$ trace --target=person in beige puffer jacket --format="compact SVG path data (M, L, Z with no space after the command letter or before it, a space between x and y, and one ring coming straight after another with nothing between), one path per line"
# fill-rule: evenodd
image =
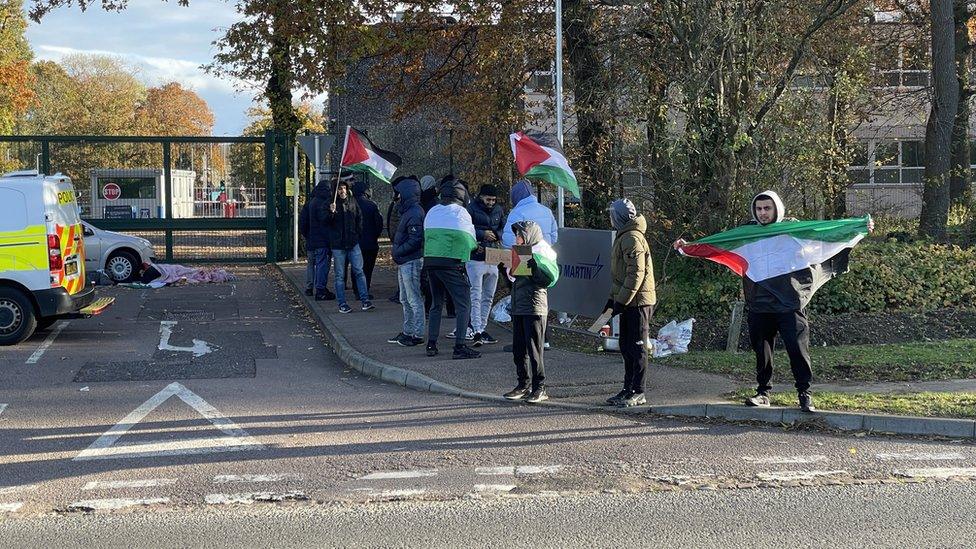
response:
M612 310L613 315L620 315L619 345L625 368L624 388L621 392L607 400L607 404L625 407L647 404L644 394L644 380L647 364L647 350L646 343L650 321L656 301L655 284L650 249L644 234L647 227L644 217L638 214L631 200L624 198L612 202L610 209L611 223L617 232L611 251L611 282L610 295L605 310Z

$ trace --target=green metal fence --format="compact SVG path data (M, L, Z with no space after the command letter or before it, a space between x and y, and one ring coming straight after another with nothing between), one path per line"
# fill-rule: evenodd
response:
M269 130L262 136L216 137L186 136L84 136L42 135L0 136L0 167L5 171L35 169L45 174L62 173L71 177L79 197L83 219L98 228L142 236L155 244L157 257L166 262L266 262L282 260L288 252L291 210L284 194L284 178L290 174L291 142L283 135Z

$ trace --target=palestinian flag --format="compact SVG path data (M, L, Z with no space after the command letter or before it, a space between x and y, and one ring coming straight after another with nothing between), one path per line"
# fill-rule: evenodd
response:
M470 258L471 252L477 248L477 243L475 229L468 211L458 204L436 205L426 215L424 221L424 257L437 257L454 258L466 263Z
M820 221L779 222L767 225L746 225L707 237L683 246L679 251L684 255L704 258L726 266L736 273L757 282L817 265L825 262L846 249L851 248L867 235L870 216L860 218Z
M540 242L532 246L532 257L540 269L550 277L551 281L548 287L551 288L557 283L559 276L559 269L556 252L545 240L541 240ZM520 259L518 255L514 253L516 246L513 249L513 264L511 270L513 272L517 269Z
M392 152L381 149L373 144L363 133L347 125L340 166L344 170L368 173L389 184L393 174L402 162L400 156Z
M580 194L577 180L565 157L556 139L549 135L532 133L518 132L510 135L511 146L519 174L527 178L542 180L564 188L573 194L576 198L580 198Z

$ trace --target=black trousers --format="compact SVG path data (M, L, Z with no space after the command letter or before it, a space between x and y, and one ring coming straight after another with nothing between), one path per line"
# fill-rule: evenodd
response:
M533 391L544 386L545 372L543 355L544 351L544 335L546 328L546 317L525 315L513 315L513 354L519 385L527 385L531 378Z
M773 354L775 343L775 336L779 333L787 352L797 391L802 393L809 389L812 376L812 370L809 352L809 332L808 321L802 311L781 313L748 313L748 323L751 343L756 355L757 385L757 393L767 394L772 388L770 383L773 372Z
M430 311L432 303L432 298L430 288L429 276L427 267L422 267L421 274L421 291L424 298L425 307L425 311ZM456 316L456 313L453 299L451 295L447 294L445 297L448 316Z
M653 314L653 306L641 306L625 307L620 316L620 327L619 341L620 351L624 361L625 371L624 390L639 393L644 392L647 363L647 342L650 320Z
M469 323L470 303L470 285L465 268L462 264L456 267L444 268L431 268L427 270L432 301L429 311L428 330L428 344L436 343L439 336L442 310L446 296L452 297L455 306L456 320L456 334L461 334L455 341L455 348L463 346L465 341L464 336Z

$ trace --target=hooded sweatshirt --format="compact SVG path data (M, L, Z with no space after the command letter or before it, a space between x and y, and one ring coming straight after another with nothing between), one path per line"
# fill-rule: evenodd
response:
M533 193L532 187L527 180L521 180L513 186L511 193L511 202L513 206L505 222L505 229L502 235L502 245L507 248L511 248L514 244L515 238L512 229L513 224L519 221L531 220L538 224L541 230L543 239L551 245L557 244L558 236L558 225L551 210L538 202Z
M424 266L430 268L445 268L458 267L469 260L471 252L477 248L477 242L474 227L469 213L464 206L467 192L463 184L456 180L446 178L439 187L441 202L427 212L424 222Z
M330 248L329 208L332 198L331 185L326 181L320 181L313 189L308 205L308 233L306 239L306 248L310 250L325 248Z
M511 302L511 314L547 317L548 313L547 290L555 281L552 275L540 267L537 261L533 261L531 268L531 275L514 277ZM544 241L540 226L532 221L518 221L513 226L513 231L522 236L524 245L534 247Z
M329 235L330 247L334 250L350 250L359 244L360 236L362 232L363 222L362 215L355 198L348 192L346 198L336 195L336 209L334 213L327 209L326 212L330 231ZM328 199L330 204L333 197L331 195Z
M395 262L400 265L423 257L423 234L424 212L420 204L421 189L418 181L413 178L407 178L402 180L397 184L396 189L400 196L398 206L400 217L393 240L392 255Z
M747 309L754 313L783 313L803 311L818 288L835 276L848 270L850 248L846 248L824 263L764 280L757 283L743 275L743 292ZM794 221L786 218L786 210L778 194L772 191L765 191L755 196L751 203L752 224L759 224L755 214L755 203L763 194L773 200L776 210L776 223Z

